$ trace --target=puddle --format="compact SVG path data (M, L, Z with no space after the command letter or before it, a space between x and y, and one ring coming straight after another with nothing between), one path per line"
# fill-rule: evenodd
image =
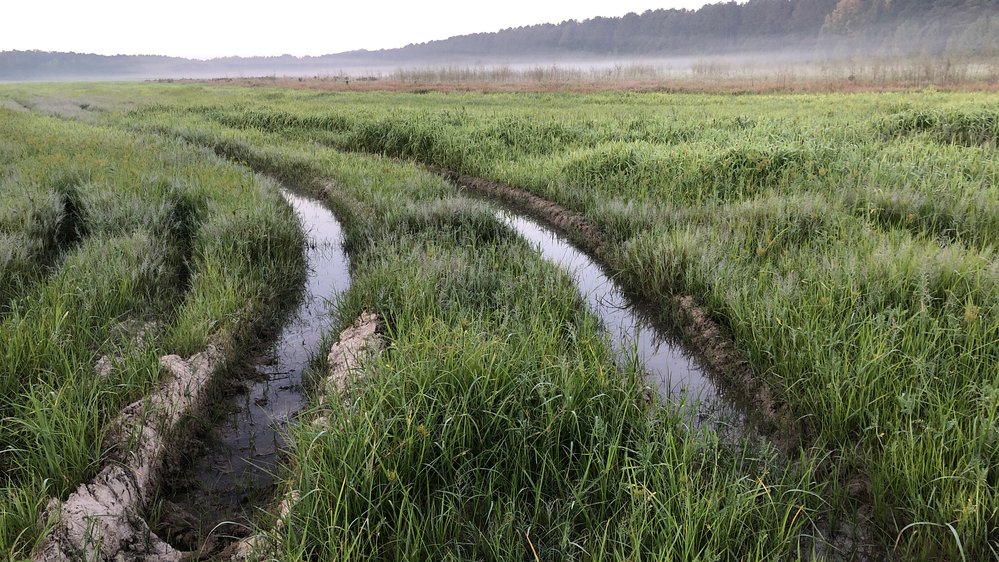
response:
M308 237L306 256L308 271L300 303L275 339L244 378L248 389L229 399L218 407L226 413L206 438L208 451L181 475L183 489L168 499L209 527L220 521L246 521L257 498L270 498L287 423L305 405L306 399L300 382L313 354L318 351L322 336L331 329L331 316L334 296L348 289L350 282L348 260L343 250L341 226L330 211L315 201L284 191L283 195L293 207Z
M637 358L647 374L649 383L655 386L663 398L677 401L683 399L692 404L696 404L698 417L702 418L720 407L718 389L696 358L685 352L677 341L665 337L656 327L650 316L628 298L618 285L589 257L552 230L530 219L507 210L497 211L497 218L512 228L539 250L544 258L559 265L570 273L589 308L595 313L610 336L613 348L623 363Z

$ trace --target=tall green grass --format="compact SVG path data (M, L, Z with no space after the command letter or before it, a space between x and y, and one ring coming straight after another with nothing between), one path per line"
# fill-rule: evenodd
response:
M668 311L675 291L693 292L730 331L761 377L777 389L825 460L815 468L820 476L847 485L830 497L830 513L870 510L880 548L903 558L987 559L999 555L998 443L993 391L999 384L999 333L996 244L999 239L999 170L994 131L995 95L936 93L837 95L505 94L360 94L138 85L114 92L124 110L102 116L119 125L179 135L262 170L309 183L317 176L333 176L353 195L334 198L337 208L376 221L391 206L400 218L415 210L375 187L378 167L340 166L334 175L329 153L313 143L340 150L370 152L443 166L522 187L586 215L616 244L607 261L628 286ZM439 219L399 219L395 237L414 236ZM355 249L375 247L378 227L352 240ZM34 94L53 97L85 94L54 90ZM151 100L135 108L127 98Z
M885 119L880 125L884 134L901 136L928 133L933 139L943 143L956 143L968 145L990 145L994 147L999 140L999 111L994 106L977 110L952 109L943 111L939 110L911 110L902 112Z
M343 214L353 273L352 287L338 309L343 324L365 309L375 309L384 317L388 350L343 397L317 395L313 402L321 427L304 421L295 432L286 487L302 492L277 552L280 559L549 559L693 559L758 560L797 557L808 549L821 489L811 480L810 463L788 466L773 449L748 443L724 444L713 431L687 428L679 405L649 404L640 371L633 364L622 370L594 318L586 312L572 282L498 222L490 208L461 197L439 177L389 160L341 154L305 143L290 143L269 135L218 130L212 135L202 130L200 137L228 147L240 142L244 161L276 171L308 157L320 174L305 183Z
M102 436L109 421L129 402L149 392L159 379L159 356L169 353L191 354L212 341L236 352L248 328L268 321L302 275L302 232L273 184L183 144L117 130L0 110L5 150L17 157L7 159L0 228L12 258L2 264L5 314L0 317L0 502L0 554L15 559L26 555L39 536L38 517L49 496L63 497L98 470L102 461ZM96 368L102 356L109 371Z

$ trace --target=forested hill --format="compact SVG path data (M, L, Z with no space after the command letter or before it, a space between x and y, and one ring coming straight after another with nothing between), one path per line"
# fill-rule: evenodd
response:
M593 55L666 56L796 49L808 56L855 54L886 55L999 55L999 0L750 0L744 3L728 2L707 5L697 10L650 10L640 14L529 26L463 36L380 52L386 56L404 58L480 55L516 56L541 53L577 53Z
M131 78L330 74L352 68L447 64L538 62L616 58L695 56L722 54L787 54L799 60L849 56L896 56L999 57L999 0L750 0L707 5L697 10L651 10L639 14L512 28L490 33L480 33L379 51L361 51L313 57L232 57L202 61L156 56L108 56L32 51L0 52L0 80Z

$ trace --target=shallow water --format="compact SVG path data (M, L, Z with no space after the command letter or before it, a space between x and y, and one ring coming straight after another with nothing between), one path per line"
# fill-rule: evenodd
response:
M342 247L343 237L340 225L330 211L315 201L284 191L283 195L293 207L308 237L306 256L308 271L300 302L275 339L243 377L247 382L246 392L237 394L218 407L226 413L207 438L207 451L196 460L183 479L183 489L170 499L206 524L224 520L242 520L245 511L253 507L255 498L270 498L286 425L304 405L306 398L301 385L303 373L319 348L323 334L331 329L332 300L350 286L349 263Z
M507 210L497 212L498 218L517 232L540 251L543 257L559 265L570 273L586 303L601 321L620 360L624 362L636 359L646 372L650 384L654 384L662 397L675 400L685 398L692 403L701 402L698 408L701 414L718 398L717 388L696 359L684 351L678 342L667 337L658 330L649 315L627 297L618 285L588 256L552 230L530 219Z

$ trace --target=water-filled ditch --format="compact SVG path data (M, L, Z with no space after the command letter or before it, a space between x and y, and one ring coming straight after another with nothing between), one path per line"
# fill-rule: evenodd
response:
M174 485L168 501L192 515L202 530L228 535L232 530L214 526L223 522L247 523L253 509L271 499L286 425L305 404L302 377L330 325L332 300L350 285L348 260L342 249L342 228L330 211L317 202L288 192L283 192L310 237L306 253L308 272L300 303L276 337L244 377L247 391L238 393L216 408L224 413L209 434L205 447ZM684 352L681 346L658 330L650 315L631 300L597 263L553 231L532 220L508 210L496 210L497 218L537 248L542 257L569 271L585 303L600 320L621 363L637 360L648 376L648 381L664 400L685 400L696 406L694 419L708 417L717 420L719 412L730 413L718 399L718 391L696 358Z
M617 283L593 260L555 232L531 219L507 209L497 211L497 218L516 231L541 253L544 258L562 267L571 275L588 307L597 316L608 333L614 350L622 363L636 360L646 373L649 384L654 385L662 398L675 401L684 400L693 407L697 418L711 417L717 421L719 414L734 415L720 399L718 389L696 357L686 352L678 342L658 329L650 314L638 303L629 298Z
M191 514L204 526L223 521L245 522L249 511L271 496L287 423L305 404L306 397L302 388L302 378L313 354L318 352L323 335L330 329L332 300L350 286L349 263L342 247L343 237L340 225L331 212L315 201L284 190L283 195L293 207L308 238L306 252L307 276L298 306L267 348L256 357L250 371L244 374L247 389L229 398L215 408L224 413L206 438L205 449L175 484L176 488L169 500Z

